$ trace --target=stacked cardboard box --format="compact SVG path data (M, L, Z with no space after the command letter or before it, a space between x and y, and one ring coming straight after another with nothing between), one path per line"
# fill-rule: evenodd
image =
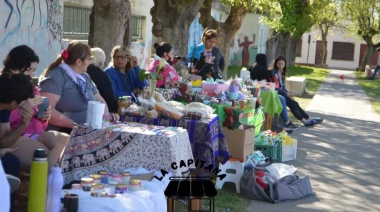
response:
M223 131L225 135L226 140L231 157L236 158L242 158L245 160L246 156L247 156L253 153L254 149L255 128L251 128L243 130L244 129L237 129L231 130L225 127L223 127Z

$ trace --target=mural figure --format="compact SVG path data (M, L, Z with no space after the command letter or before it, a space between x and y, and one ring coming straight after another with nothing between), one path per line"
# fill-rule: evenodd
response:
M249 46L254 43L255 43L255 40L256 34L253 34L253 41L249 41L248 35L244 37L244 42L241 43L240 39L238 39L238 43L239 47L243 47L242 52L242 65L243 67L247 67L251 66L249 64L250 55L249 50Z

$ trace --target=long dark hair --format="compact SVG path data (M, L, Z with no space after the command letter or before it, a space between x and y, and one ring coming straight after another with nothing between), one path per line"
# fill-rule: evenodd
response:
M28 68L31 66L31 63L35 62L39 63L39 58L33 49L32 49L26 45L21 45L12 49L5 58L3 62L4 68L2 72L3 73L7 73L18 72L22 73Z
M262 53L258 53L256 56L256 63L257 63L256 65L264 67L265 69L269 69L268 68L267 56L266 55Z
M54 62L49 65L47 69L44 70L40 77L44 77L49 71L56 67L60 65L63 61L69 65L75 64L75 63L77 59L81 59L83 62L86 58L91 56L91 50L89 46L80 42L73 42L68 45L67 49L68 57L65 61L61 54L60 54Z
M284 66L282 75L284 80L285 80L287 73L287 62L285 57L283 56L278 56L275 60L273 65L274 69L278 71L279 69L277 65L278 61L282 61L281 60L285 62L285 66Z

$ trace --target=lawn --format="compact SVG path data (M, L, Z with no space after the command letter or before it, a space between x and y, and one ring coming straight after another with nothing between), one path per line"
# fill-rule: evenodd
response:
M366 76L364 72L355 72L356 77L359 85L361 86L368 96L373 109L374 109L375 112L380 115L380 80L376 80L374 81L366 79Z

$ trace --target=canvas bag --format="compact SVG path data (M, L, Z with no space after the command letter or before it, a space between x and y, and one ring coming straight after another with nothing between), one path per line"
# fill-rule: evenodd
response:
M240 183L241 193L252 199L268 201L274 203L285 202L299 199L307 197L314 195L310 182L310 180L308 176L301 178L294 174L286 176L280 179L273 183L268 183L269 190L265 191L261 186L257 184L255 177L255 170L265 171L265 167L256 167L249 170L245 171L241 179Z

